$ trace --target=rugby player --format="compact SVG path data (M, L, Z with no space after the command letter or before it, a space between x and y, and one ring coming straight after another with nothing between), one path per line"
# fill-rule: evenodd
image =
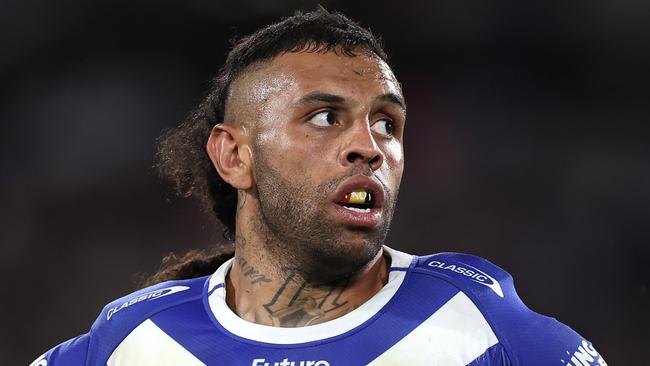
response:
M344 16L320 8L310 13L300 13L257 31L234 45L203 103L177 128L162 136L157 160L161 171L183 195L201 198L234 236L234 253L195 252L167 266L151 279L155 284L106 305L89 332L59 345L37 359L32 365L107 365L113 366L170 365L335 366L345 365L607 365L592 344L564 324L529 310L516 295L511 276L494 264L473 255L453 253L413 256L383 245L396 204L404 164L403 143L407 107L403 93L377 37Z

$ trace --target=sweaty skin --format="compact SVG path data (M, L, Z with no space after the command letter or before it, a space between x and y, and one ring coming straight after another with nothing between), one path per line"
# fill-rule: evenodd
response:
M270 61L252 67L233 83L227 103L224 123L215 126L207 146L208 152L221 176L238 190L235 260L226 280L226 299L230 308L242 318L260 324L288 327L304 326L324 322L344 315L362 304L380 290L387 280L390 264L382 249L397 198L403 167L403 135L406 111L400 86L389 67L382 61L361 51L354 58L333 52L303 52L285 53ZM350 177L359 175L369 178L382 188L385 198L376 226L361 226L349 221L336 210L335 190Z

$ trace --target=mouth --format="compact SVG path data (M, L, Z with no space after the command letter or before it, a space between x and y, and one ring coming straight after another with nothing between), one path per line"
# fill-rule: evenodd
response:
M374 202L373 198L372 193L364 190L359 190L346 193L344 196L337 204L354 212L370 212L371 209L374 208Z
M373 227L378 226L382 218L382 210L384 199L384 189L373 179L364 175L355 175L343 181L339 186L334 194L334 198L335 208L339 215L339 218L346 224L352 226Z

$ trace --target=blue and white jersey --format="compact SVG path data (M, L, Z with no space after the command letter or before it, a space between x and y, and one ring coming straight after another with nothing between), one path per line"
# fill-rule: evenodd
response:
M37 359L31 366L130 366L211 365L280 366L436 365L440 366L469 365L582 366L606 364L594 347L573 330L556 320L533 312L524 305L516 293L510 275L490 262L472 255L448 253L420 257L410 255L385 247L392 260L388 283L372 298L350 313L328 322L297 328L283 328L255 324L239 318L226 304L224 280L233 260L225 263L211 276L187 280L167 282L141 290L107 305L88 333L61 344Z

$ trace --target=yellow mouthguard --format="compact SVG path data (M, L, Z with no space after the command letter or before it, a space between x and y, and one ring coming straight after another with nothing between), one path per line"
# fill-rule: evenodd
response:
M364 191L354 191L356 192L351 192L350 195L349 203L362 204L366 202L366 200L368 193Z

